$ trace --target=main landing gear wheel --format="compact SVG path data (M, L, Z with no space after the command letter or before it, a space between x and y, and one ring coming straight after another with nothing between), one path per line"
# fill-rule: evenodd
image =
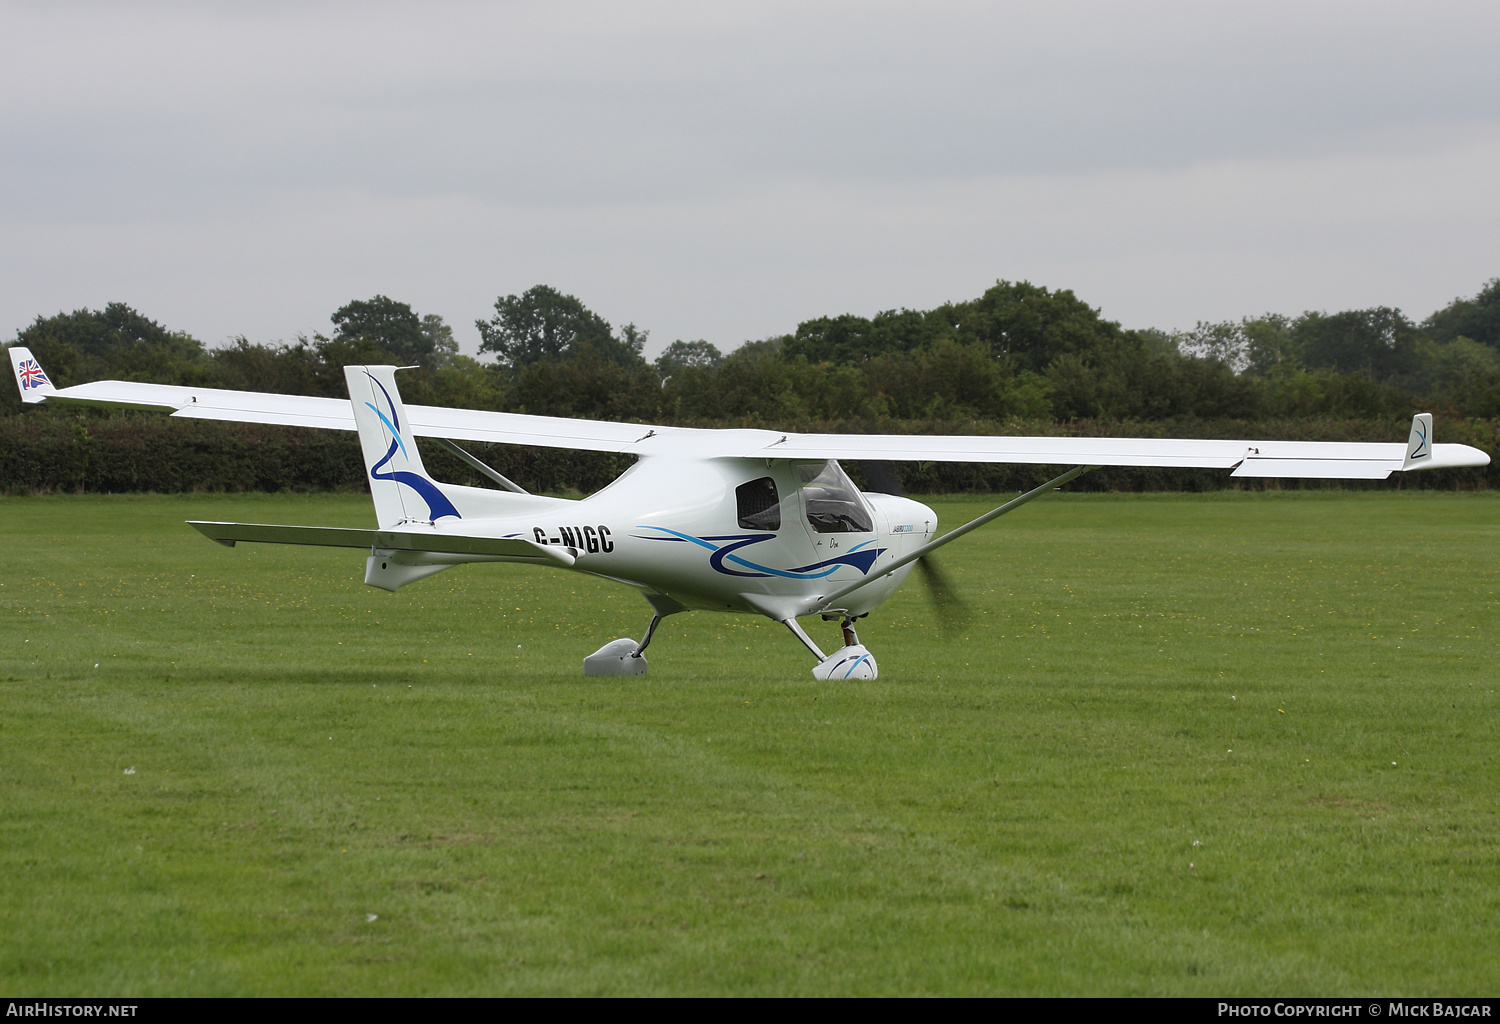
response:
M589 677L646 675L647 671L647 663L645 658L634 653L639 645L633 638L621 638L608 643L592 654L583 659L584 674Z
M642 640L638 642L630 638L623 638L612 641L583 659L584 674L589 677L646 675L647 665L644 653L664 615L659 613L654 615Z

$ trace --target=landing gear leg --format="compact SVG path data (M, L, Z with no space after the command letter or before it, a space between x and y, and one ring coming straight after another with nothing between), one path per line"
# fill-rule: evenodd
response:
M663 616L659 613L654 615L643 638L630 656L633 658L641 658L644 652L649 645L659 624L661 623Z
M652 606L654 614L642 639L638 642L629 638L623 638L612 641L584 659L584 671L586 676L644 675L647 671L647 662L644 653L651 642L658 627L666 616L687 610L685 606L665 594L648 592L643 595Z
M846 617L842 620L841 627L845 646L855 646L859 645L859 640L856 632L854 628L854 619Z

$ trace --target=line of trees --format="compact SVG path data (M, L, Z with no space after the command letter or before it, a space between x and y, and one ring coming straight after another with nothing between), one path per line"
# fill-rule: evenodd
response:
M119 303L40 318L17 333L17 343L29 346L58 385L108 378L342 397L344 364L385 362L418 367L401 382L411 402L540 414L685 424L926 432L1196 434L1397 439L1413 410L1438 412L1448 439L1489 437L1500 411L1500 278L1470 297L1459 298L1419 323L1394 308L1261 316L1174 332L1126 329L1067 291L1002 280L975 299L924 310L894 309L869 318L846 314L808 320L788 334L743 344L726 354L706 340L674 341L651 363L643 357L648 333L628 323L617 328L580 301L543 284L496 300L492 317L478 322L481 359L460 355L449 324L385 296L351 302L331 314L331 330L285 343L259 343L242 337L214 350ZM3 389L9 415L22 412L15 390Z

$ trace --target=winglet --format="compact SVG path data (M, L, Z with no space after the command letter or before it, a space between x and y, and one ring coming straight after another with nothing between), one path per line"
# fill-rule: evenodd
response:
M1428 413L1419 413L1414 415L1402 470L1421 468L1431 463L1433 454L1432 437L1432 415Z
M41 403L57 391L28 348L18 346L14 346L8 349L10 360L22 401L28 404Z

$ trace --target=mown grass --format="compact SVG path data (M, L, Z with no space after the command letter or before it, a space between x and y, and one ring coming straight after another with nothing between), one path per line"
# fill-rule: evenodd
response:
M580 577L523 567L463 566L392 595L364 587L358 553L211 544L180 523L188 517L363 525L371 516L363 497L21 498L0 501L0 990L7 994L353 994L832 993L1493 994L1500 979L1500 768L1496 768L1500 501L1490 495L1382 492L1133 497L1056 495L949 548L944 567L969 596L974 615L960 634L940 632L915 580L861 628L883 672L876 683L814 683L800 645L770 622L695 613L666 621L644 679L584 679L579 659L607 639L640 631L649 609L633 592ZM950 527L989 505L968 497L935 503Z

